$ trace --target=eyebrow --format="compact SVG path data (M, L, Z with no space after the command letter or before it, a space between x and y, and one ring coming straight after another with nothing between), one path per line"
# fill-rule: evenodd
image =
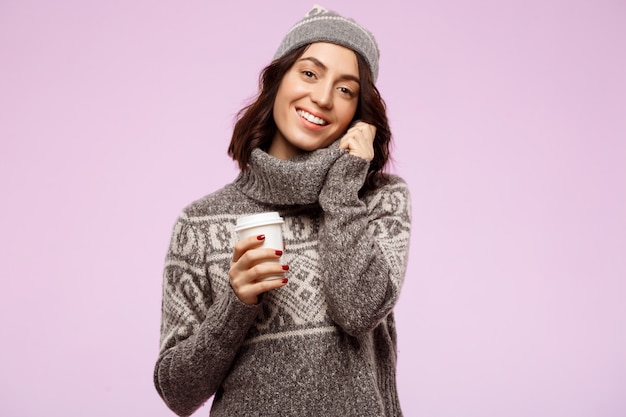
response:
M319 67L323 70L326 71L328 70L327 66L320 61L314 57L305 57L298 60L301 61L310 61L315 65ZM352 75L346 74L340 75L340 79L345 80L350 80L355 82L359 84L360 86L360 79L357 77Z

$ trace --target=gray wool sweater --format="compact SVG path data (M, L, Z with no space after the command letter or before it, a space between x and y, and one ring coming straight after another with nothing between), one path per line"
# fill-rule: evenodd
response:
M258 149L253 151L249 169L242 172L234 182L186 207L175 224L165 263L163 291L160 351L154 371L154 383L159 394L171 409L180 416L189 416L214 395L210 416L350 416L402 416L396 389L396 333L392 310L398 299L407 263L410 226L410 197L405 181L393 175L386 185L359 198L358 194L367 173L368 163L335 145L287 160L277 159ZM284 217L285 262L290 266L288 284L282 288L263 294L258 305L246 305L238 299L230 287L228 273L236 236L233 229L238 216L276 210Z

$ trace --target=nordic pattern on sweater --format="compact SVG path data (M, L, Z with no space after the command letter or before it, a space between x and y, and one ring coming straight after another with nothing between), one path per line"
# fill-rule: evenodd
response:
M289 170L271 169L273 178L280 171L285 178L274 178L272 197L257 198L268 185L261 164L223 189L187 207L175 224L165 266L161 350L155 371L155 384L167 404L180 415L188 415L216 392L213 414L221 415L287 415L316 406L322 412L349 415L400 415L395 386L395 328L391 310L397 299L405 271L410 225L410 204L406 184L396 176L385 186L361 199L356 196L365 165L354 157L333 150L317 154L323 170L313 170L313 179L306 177L307 185L290 194L291 204L280 206L280 187L298 175L291 164ZM238 301L229 285L228 272L236 236L232 228L240 215L277 209L284 218L285 262L290 265L288 286L263 294L260 305L250 307ZM328 393L321 387L299 403L291 400L289 411L282 402L268 402L272 393L254 386L240 387L244 380L281 386L280 378L287 379L290 372L308 377L308 387L322 384L318 380L323 373ZM276 349L302 350L303 346L316 357L318 351L328 355L328 346L333 346L328 362L333 368L319 370L322 374L315 377L309 366L324 367L324 359L303 356L296 359L303 363L271 363ZM250 369L268 350L274 354L267 357L270 369ZM375 238L363 239L350 235L349 228L360 222L359 231ZM331 394L344 399L344 405L318 403ZM301 398L305 393L293 382L283 387ZM363 275L350 278L341 274L356 272ZM300 164L295 166L311 172L310 167ZM315 155L303 160L310 165ZM354 183L341 176L355 177ZM336 381L326 379L334 373ZM319 248L331 249L331 255Z

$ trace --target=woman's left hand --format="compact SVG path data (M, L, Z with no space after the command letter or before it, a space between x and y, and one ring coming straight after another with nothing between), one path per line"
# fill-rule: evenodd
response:
M339 149L348 149L350 154L364 159L368 161L372 160L374 156L374 151L373 144L376 132L376 127L370 124L360 121L359 121L353 125L340 140Z

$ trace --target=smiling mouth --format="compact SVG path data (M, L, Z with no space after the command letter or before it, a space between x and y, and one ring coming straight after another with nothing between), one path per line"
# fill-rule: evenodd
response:
M328 124L328 122L303 110L299 109L298 108L297 113L298 115L308 121L312 123L320 126L324 126Z

